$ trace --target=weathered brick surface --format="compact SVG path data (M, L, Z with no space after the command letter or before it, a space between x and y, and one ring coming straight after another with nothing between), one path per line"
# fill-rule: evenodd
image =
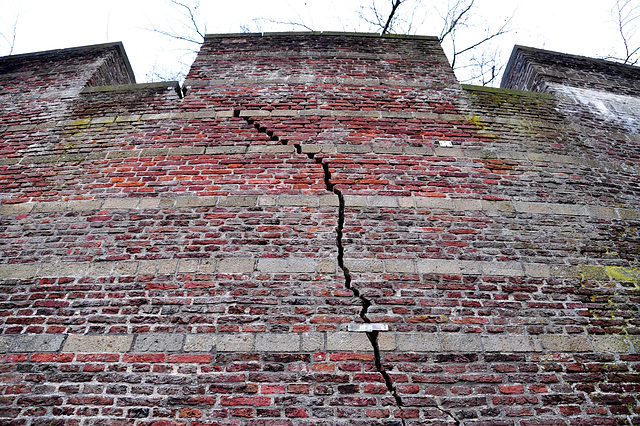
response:
M640 231L640 140L637 68L523 48L516 49L504 81L505 87L539 92L459 86L435 38L336 34L208 35L182 89L175 82L136 85L120 44L0 58L0 331L0 424L244 425L616 425L640 424Z

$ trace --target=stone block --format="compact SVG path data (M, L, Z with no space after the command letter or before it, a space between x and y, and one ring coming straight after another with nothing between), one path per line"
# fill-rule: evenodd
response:
M217 271L219 273L231 274L248 273L252 273L254 270L255 260L250 257L243 257L241 258L225 258L218 260Z
M345 259L344 263L347 268L352 272L383 272L383 261L370 259Z
M560 215L573 216L580 216L587 215L587 210L584 205L564 204L549 204L551 209L552 213Z
M483 274L487 275L496 276L525 276L523 268L521 264L517 262L482 262L482 270Z
M105 210L124 209L137 209L139 205L139 199L133 198L110 198L104 200L102 204L101 208Z
M385 271L388 273L416 273L416 263L414 260L406 259L399 259L395 260L384 260Z
M549 204L545 203L533 202L528 202L514 201L513 204L517 212L527 213L534 214L552 214Z
M542 343L536 338L531 336L519 335L486 335L482 337L484 349L487 352L538 352L542 351Z
M351 195L344 195L344 199L345 207L366 207L367 205L367 197L365 196Z
M545 264L530 263L526 263L524 266L525 274L530 277L539 278L547 278L551 276L551 274L549 266Z
M36 264L7 264L3 265L0 265L0 279L30 279L35 277L38 273L40 265Z
M599 206L588 205L590 206L586 206L587 211L590 216L603 219L618 219L618 213L617 209Z
M6 353L9 351L10 343L12 342L12 338L8 336L0 336L0 354L2 353Z
M378 334L378 346L381 351L392 351L396 350L397 346L394 333L383 332Z
M327 333L327 351L350 351L371 352L373 351L373 347L366 334L364 333L340 332Z
M98 263L92 263L88 265L88 269L87 273L89 276L102 277L106 277L111 275L113 270L114 262L100 262Z
M218 201L218 197L213 196L209 197L180 197L176 198L175 206L179 208L180 207L202 207L215 206Z
M291 206L312 207L316 207L320 204L317 196L305 195L282 195L278 197L277 204L281 206Z
M186 352L210 352L215 345L216 340L214 334L186 334L183 350Z
M415 208L416 204L415 203L414 197L397 197L398 199L398 207L403 208Z
M473 334L442 334L442 347L444 352L477 352L482 351L482 347L481 336Z
M336 272L338 266L337 264L337 260L329 259L320 259L318 262L318 273L323 273L332 274Z
M327 195L317 196L319 204L320 207L327 206L335 207L339 207L339 199L337 195L333 194L331 195Z
M253 334L241 334L220 334L216 336L215 346L217 351L224 352L249 352L253 350L254 338Z
M630 342L624 336L618 335L593 335L589 337L592 343L593 347L596 352L603 353L625 353L630 352L631 348Z
M213 273L216 271L217 265L218 263L216 259L201 259L200 261L199 270L198 272L203 274L208 273Z
M259 333L255 335L255 341L254 345L256 351L265 352L296 352L300 351L300 334L294 333Z
M12 336L12 340L9 344L8 352L57 352L61 348L66 336L61 334L22 334L18 335Z
M33 210L37 203L27 202L29 203L7 204L0 204L0 214L20 214L29 213Z
M315 259L298 258L274 259L272 258L263 258L258 260L257 267L256 269L261 272L268 273L314 273L317 269L317 263Z
M453 202L455 210L464 211L477 211L482 210L482 204L481 200L475 199L454 199Z
M131 276L136 275L137 269L139 263L134 261L124 261L115 263L114 274L121 276Z
M434 197L415 197L414 200L417 208L439 209L446 210L454 210L454 205L452 200L448 198Z
M302 333L302 351L306 351L310 352L315 351L320 351L325 349L325 333L313 332L307 333Z
M416 262L417 266L417 270L419 274L447 274L456 275L461 273L460 267L456 261L447 260L431 259L418 259Z
M185 338L185 334L161 333L151 333L147 334L141 334L136 336L133 350L136 352L176 352L182 349Z
M367 206L374 207L386 207L393 208L398 207L398 202L397 197L391 196L367 196L366 203L367 201Z
M586 336L549 335L542 335L540 338L542 345L545 351L556 352L589 352L593 351L588 339Z
M197 272L199 271L199 261L196 259L182 259L179 261L178 268L178 273L182 273Z
M277 203L277 197L272 195L262 195L264 196L259 196L258 201L258 205L261 206L275 206Z
M249 207L256 206L258 198L258 196L227 196L225 197L219 197L218 204L219 206L242 207Z
M425 333L397 333L396 338L397 346L397 350L404 352L437 352L442 351L442 345L439 340L437 334Z
M627 337L629 341L633 346L634 350L634 353L639 354L640 354L640 336L636 335L631 335Z
M95 353L107 352L118 353L129 352L133 339L133 335L69 335L66 340L63 347L63 351L68 352Z

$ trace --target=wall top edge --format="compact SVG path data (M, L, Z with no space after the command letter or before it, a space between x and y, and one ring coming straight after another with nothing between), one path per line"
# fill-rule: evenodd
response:
M387 34L382 35L378 33L352 32L320 31L304 31L302 32L275 32L253 33L232 33L206 34L204 39L227 38L235 38L242 37L246 38L253 37L273 37L288 36L293 37L316 36L334 36L338 37L342 36L355 37L382 38L387 39L411 39L420 40L439 41L437 36L417 35Z

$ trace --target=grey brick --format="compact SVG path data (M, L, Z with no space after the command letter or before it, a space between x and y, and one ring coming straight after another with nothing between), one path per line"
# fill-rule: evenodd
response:
M267 273L311 273L317 271L317 261L313 259L301 258L271 259L272 258L263 259L258 259L257 270Z
M136 352L176 352L181 350L185 339L185 334L161 333L150 333L148 334L141 334L136 336L133 350Z
M548 203L526 202L514 201L513 204L517 212L537 214L551 214L551 209Z
M338 332L327 333L327 351L373 351L373 347L366 334L364 333Z
M10 345L13 339L9 336L1 336L0 334L0 353L5 353L9 351Z
M214 334L187 334L185 338L184 348L183 348L185 352L210 352L215 345L216 340Z
M212 196L210 197L179 197L176 199L175 206L178 207L202 207L215 206L218 201L218 197Z
M587 211L590 216L598 218L607 219L618 219L618 213L617 209L605 207L588 205L590 206L586 206Z
M218 273L231 273L229 274L238 273L252 273L254 270L255 261L254 258L244 257L240 258L223 258L218 261L217 270Z
M455 210L468 211L477 211L482 210L482 204L481 200L475 199L454 199L453 202Z
M250 352L253 348L254 338L253 334L220 334L216 336L215 346L217 351L226 352Z
M63 351L72 352L79 352L92 353L105 352L120 353L130 351L133 339L133 335L69 335L64 344Z
M7 204L0 204L0 214L14 214L29 213L33 210L37 203L27 202L29 203Z
M255 351L276 352L295 352L300 351L300 334L292 333L260 333L255 336Z
M463 335L459 334L442 334L442 343L443 351L450 352L477 352L482 350L481 336L473 334L467 334Z
M383 272L383 261L370 259L345 259L344 263L347 268L352 272Z
M630 343L624 336L616 335L593 335L589 337L592 343L593 347L596 352L605 353L626 353L630 351L631 347Z
M385 271L389 273L416 273L416 263L414 260L406 259L398 259L396 260L385 260L384 263L385 267Z
M337 268L337 260L331 259L320 259L318 262L318 273L326 273L331 274L336 272Z
M317 196L303 195L280 195L277 200L277 204L281 206L294 206L313 207L317 207L319 204L319 200Z
M547 278L551 276L551 274L549 266L545 264L531 263L525 263L524 267L526 275L530 277L541 278Z
M320 351L325 349L325 333L314 332L302 333L302 351Z
M542 335L540 337L543 347L546 351L559 352L591 352L592 348L587 337L585 336L576 336L554 335Z
M230 206L249 207L256 206L258 198L258 196L227 196L225 197L219 197L218 205L223 206Z
M9 352L57 352L61 348L66 336L61 334L28 334L24 335L19 335L13 336L12 340L9 344Z
M449 260L429 259L418 259L416 263L417 263L417 267L418 273L423 274L460 274L461 270L457 262Z
M178 273L198 272L199 270L199 261L196 259L181 259L178 266Z
M374 207L398 207L398 201L397 197L391 196L367 196L366 203L367 201L367 206Z
M397 347L395 337L395 333L382 332L378 334L378 346L381 351L394 351Z
M37 264L6 264L4 265L0 265L0 279L29 279L35 277L41 265Z
M106 210L117 209L138 209L140 200L135 198L108 198L110 199L105 199L101 207Z
M411 352L437 352L442 351L442 346L438 338L437 334L427 333L399 333L396 335L397 347L398 351Z
M485 351L490 352L538 352L542 351L542 344L538 339L531 336L519 335L488 335L483 337L483 344Z
M584 206L580 205L566 204L549 204L551 211L555 214L570 216L578 216L587 215L587 210Z
M485 275L502 276L525 276L523 268L521 264L517 262L482 262L482 270Z
M417 208L428 208L448 210L454 210L454 205L452 200L448 198L434 197L415 197L414 199Z

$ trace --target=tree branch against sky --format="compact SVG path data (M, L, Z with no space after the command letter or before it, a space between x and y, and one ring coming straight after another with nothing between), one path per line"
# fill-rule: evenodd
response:
M613 18L617 27L624 51L621 55L607 56L605 59L615 60L624 64L635 65L640 61L640 40L636 39L637 26L640 21L640 4L635 0L616 0L612 12Z
M630 64L640 64L640 35L637 31L640 0L603 0L584 6L584 0L272 0L245 0L238 2L183 0L111 0L86 7L86 0L0 0L0 55L24 53L117 41L122 41L140 82L182 78L195 57L205 33L269 32L274 31L325 31L370 32L416 35L429 35L438 37L460 81L476 84L494 84L515 44L592 57L600 57Z
M16 14L15 18L13 20L12 24L4 19L0 18L0 55L11 55L14 50L16 41L18 25L19 18L20 14Z

